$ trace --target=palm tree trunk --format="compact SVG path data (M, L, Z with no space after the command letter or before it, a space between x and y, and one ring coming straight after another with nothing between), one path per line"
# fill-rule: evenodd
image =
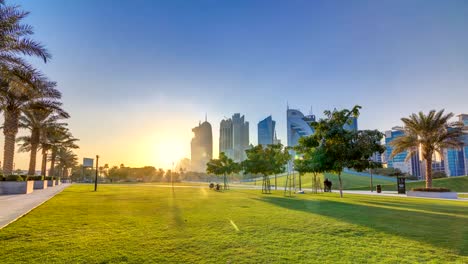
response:
M426 188L432 188L432 156L431 154L431 158L426 159Z
M5 175L11 175L13 171L14 156L15 150L16 136L18 132L18 128L19 110L11 110L7 109L4 113L4 126L3 130L5 138L4 145L3 173Z
M55 168L55 166L56 152L53 148L51 154L51 163L50 167L49 176L55 176L54 170Z
M42 159L41 174L42 176L46 176L47 157L47 151L44 147L42 150Z
M40 139L40 134L38 130L37 129L33 129L31 135L31 149L29 165L28 175L35 175L37 151Z

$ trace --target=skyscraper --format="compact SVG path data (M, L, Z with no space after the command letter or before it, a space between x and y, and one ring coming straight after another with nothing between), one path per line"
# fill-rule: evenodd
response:
M350 122L344 125L344 129L351 131L357 131L358 129L358 118L356 117L351 117L349 121Z
M230 158L237 162L245 160L246 156L245 151L249 146L249 123L245 121L245 117L240 115L239 113L235 113L231 118L222 120L220 124L220 145L219 143L220 153L223 152Z
M272 119L271 115L266 118L258 123L258 144L264 146L272 144L276 143L275 142L275 137L276 135L275 130L275 126L276 122Z
M448 149L444 151L444 158L446 161L445 172L447 176L460 176L468 174L468 167L467 169L468 163L468 114L461 114L457 117L459 117L459 122L463 124L463 129L464 133L463 138L464 146L459 149Z
M315 115L304 116L299 110L287 108L287 145L291 147L296 146L300 137L311 135L315 132L314 131L310 124L315 121Z
M196 127L191 130L194 132L194 137L192 138L191 145L191 170L193 171L204 172L206 169L206 164L212 157L213 144L212 133L212 128L210 123L205 120L205 122L201 123Z
M386 148L385 155L388 168L396 168L400 169L404 173L408 173L414 176L421 177L421 167L419 157L419 153L411 157L411 159L407 161L406 159L407 155L407 151L402 152L396 155L392 158L390 158L393 148L389 143L396 138L404 135L404 131L402 127L394 127L390 130L385 132L385 142Z

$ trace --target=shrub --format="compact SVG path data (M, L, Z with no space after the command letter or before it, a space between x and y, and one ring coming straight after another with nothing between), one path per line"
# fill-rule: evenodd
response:
M450 189L441 187L424 188L420 187L422 188L414 188L410 189L413 191L430 192L450 192Z
M25 175L24 175L17 175L23 179L23 181L33 180L31 178L31 176Z
M44 180L55 180L56 178L52 176L48 176L44 178L46 179Z
M4 179L2 180L7 181L19 181L17 182L25 181L25 179L20 175L8 175L2 178Z
M432 178L435 179L442 178L446 178L447 176L445 172L441 171L437 171L432 173Z
M30 176L29 179L32 180L38 181L43 180L44 180L44 176Z

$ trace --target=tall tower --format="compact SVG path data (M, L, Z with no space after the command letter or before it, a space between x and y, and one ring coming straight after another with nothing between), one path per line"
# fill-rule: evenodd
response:
M264 146L268 145L275 144L276 138L275 128L276 122L272 119L271 115L266 118L258 123L257 128L258 126L258 144Z
M249 123L245 121L245 117L240 115L239 113L235 113L232 118L226 119L221 121L220 126L220 152L224 152L230 158L237 162L245 160L246 156L245 151L249 146Z
M194 132L194 137L192 138L191 145L191 171L204 172L206 169L206 164L212 157L213 148L212 129L211 124L205 120L205 122L201 123L196 127L191 130Z

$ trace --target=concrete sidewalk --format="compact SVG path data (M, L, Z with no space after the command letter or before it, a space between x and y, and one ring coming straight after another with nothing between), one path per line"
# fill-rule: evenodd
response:
M58 186L53 187L49 187L43 190L34 190L34 192L29 194L9 195L0 195L0 229L6 226L20 217L24 215L62 191L64 189L72 184L63 184Z

